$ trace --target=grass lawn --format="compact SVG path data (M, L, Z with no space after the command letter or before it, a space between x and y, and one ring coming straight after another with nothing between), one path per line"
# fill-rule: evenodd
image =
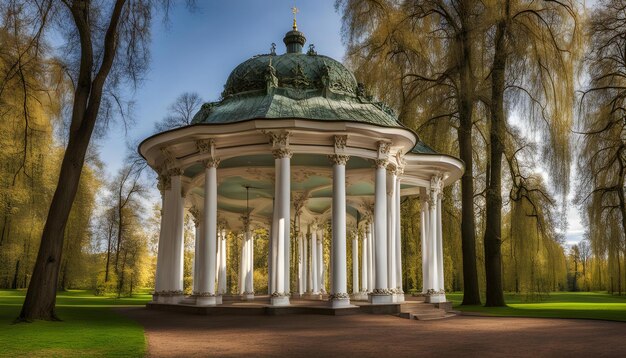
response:
M454 303L455 309L466 312L477 312L482 314L500 316L540 317L551 318L575 318L626 321L626 296L620 296L597 292L553 292L536 302L527 302L524 296L510 293L505 293L505 300L508 307L461 306L462 293L456 292L445 295Z
M57 312L62 322L37 321L32 323L13 324L13 320L18 316L26 290L0 290L0 357L28 356L33 357L102 357L106 356L141 357L146 353L146 343L143 326L114 312L112 307L142 305L151 299L148 294L142 294L129 298L97 297L87 291L71 291L57 293Z

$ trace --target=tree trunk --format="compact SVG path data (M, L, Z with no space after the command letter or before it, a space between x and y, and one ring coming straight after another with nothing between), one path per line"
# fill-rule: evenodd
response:
M473 88L473 82L471 64L471 46L468 31L464 25L460 37L460 42L462 47L460 64L460 80L458 104L460 123L458 132L459 152L460 158L465 164L465 171L462 177L461 185L462 199L461 227L463 274L463 298L462 305L481 305L476 262L474 202L472 136Z
M19 258L16 262L15 271L11 287L13 289L17 289L19 271L20 267L20 261Z
M57 320L55 309L56 292L64 239L64 232L72 205L76 195L85 157L97 118L102 98L102 90L113 64L117 48L117 28L125 0L117 0L114 6L105 36L101 64L95 76L92 79L93 61L92 31L90 20L90 8L86 2L73 2L70 9L80 40L80 68L74 97L68 143L62 161L59 177L42 234L41 241L31 280L18 320L25 320L29 321L34 319Z
M619 155L618 155L620 167L620 173L619 171L620 178L618 192L619 203L621 216L622 220L622 226L624 238L624 254L625 268L626 266L626 200L624 190L626 186L625 177L626 179L626 169L624 164L621 158L624 158L623 149L621 149ZM619 253L618 255L618 265L619 263ZM626 272L626 268L624 271ZM620 280L621 283L621 277Z
M486 280L486 306L490 307L497 306L505 306L503 291L501 253L502 187L502 158L504 150L505 129L504 98L505 72L507 57L505 38L507 27L507 19L498 21L495 37L495 44L493 66L491 74L492 89L491 99L490 158L490 177L486 192L486 224L484 240ZM506 6L507 18L509 4L507 0Z
M38 319L51 320L57 320L55 311L56 291L63 245L65 227L77 191L86 152L93 127L93 123L90 128L85 128L85 134L71 137L65 152L57 185L49 210L32 276L19 319L26 320Z

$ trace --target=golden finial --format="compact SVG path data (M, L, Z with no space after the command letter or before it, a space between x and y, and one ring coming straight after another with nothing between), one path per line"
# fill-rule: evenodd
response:
M294 31L297 31L297 28L296 15L299 11L299 9L295 6L291 8L293 15L293 26L292 26Z

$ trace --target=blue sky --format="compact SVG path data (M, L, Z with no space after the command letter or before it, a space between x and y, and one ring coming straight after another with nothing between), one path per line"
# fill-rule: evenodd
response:
M120 167L126 154L127 142L136 142L152 135L154 123L163 118L169 105L183 92L197 92L206 101L217 100L229 74L235 66L256 54L269 52L272 41L277 44L277 52L281 53L285 51L282 39L287 31L291 30L293 1L285 0L262 1L258 0L204 1L198 0L198 10L192 13L182 5L177 6L171 11L169 24L164 24L160 16L155 16L152 26L152 37L150 70L146 75L146 80L137 90L134 96L136 103L134 115L136 123L126 135L121 125L113 127L105 138L99 141L101 157L105 164L108 174L112 176ZM344 57L345 49L341 40L341 16L335 11L334 0L309 1L296 2L299 12L297 16L299 29L307 38L307 45L314 43L318 52L341 61ZM569 205L568 214L569 228L566 234L568 243L579 242L584 231L576 208Z
M229 74L235 66L256 54L269 52L272 42L276 43L278 54L285 51L282 40L286 32L291 30L293 1L282 0L278 1L238 0L234 1L198 1L198 10L192 13L184 6L176 6L170 14L170 21L166 26L159 16L155 16L152 26L152 38L150 70L146 75L146 80L138 89L134 97L136 104L134 115L136 123L126 136L121 125L114 127L100 143L102 160L106 163L108 173L115 173L120 167L125 156L126 141L135 142L152 134L154 123L163 118L169 105L183 92L197 92L206 101L217 100ZM344 57L344 48L340 38L341 18L334 8L334 0L301 2L296 4L300 11L297 15L299 29L307 38L307 45L314 43L318 52L340 60Z

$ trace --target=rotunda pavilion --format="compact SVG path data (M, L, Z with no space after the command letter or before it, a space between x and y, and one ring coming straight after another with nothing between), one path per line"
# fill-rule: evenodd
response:
M416 133L401 124L392 110L368 95L349 70L336 60L316 53L312 46L304 53L305 35L298 30L294 20L293 30L285 35L286 53L277 55L274 44L270 53L255 56L238 65L229 76L220 101L203 104L190 125L153 135L142 142L138 150L158 174L162 201L162 213L153 303L219 306L226 291L226 240L228 231L243 233L239 286L239 292L244 300L254 300L253 260L268 260L268 292L271 306L289 306L291 296L326 299L332 308L350 307L352 300L367 300L374 305L403 302L400 201L402 196L419 196L422 202L421 229L423 291L429 302L445 302L441 220L442 189L459 179L465 168L459 159L436 152L421 142ZM197 224L192 297L183 296L183 231L185 210L193 214ZM254 257L254 228L267 228L270 237L267 257ZM352 290L348 293L347 228L356 228L352 243ZM324 262L322 240L330 240L330 262ZM290 264L297 263L297 279L290 278ZM295 223L304 223L300 235L294 236ZM329 282L324 281L329 269Z

